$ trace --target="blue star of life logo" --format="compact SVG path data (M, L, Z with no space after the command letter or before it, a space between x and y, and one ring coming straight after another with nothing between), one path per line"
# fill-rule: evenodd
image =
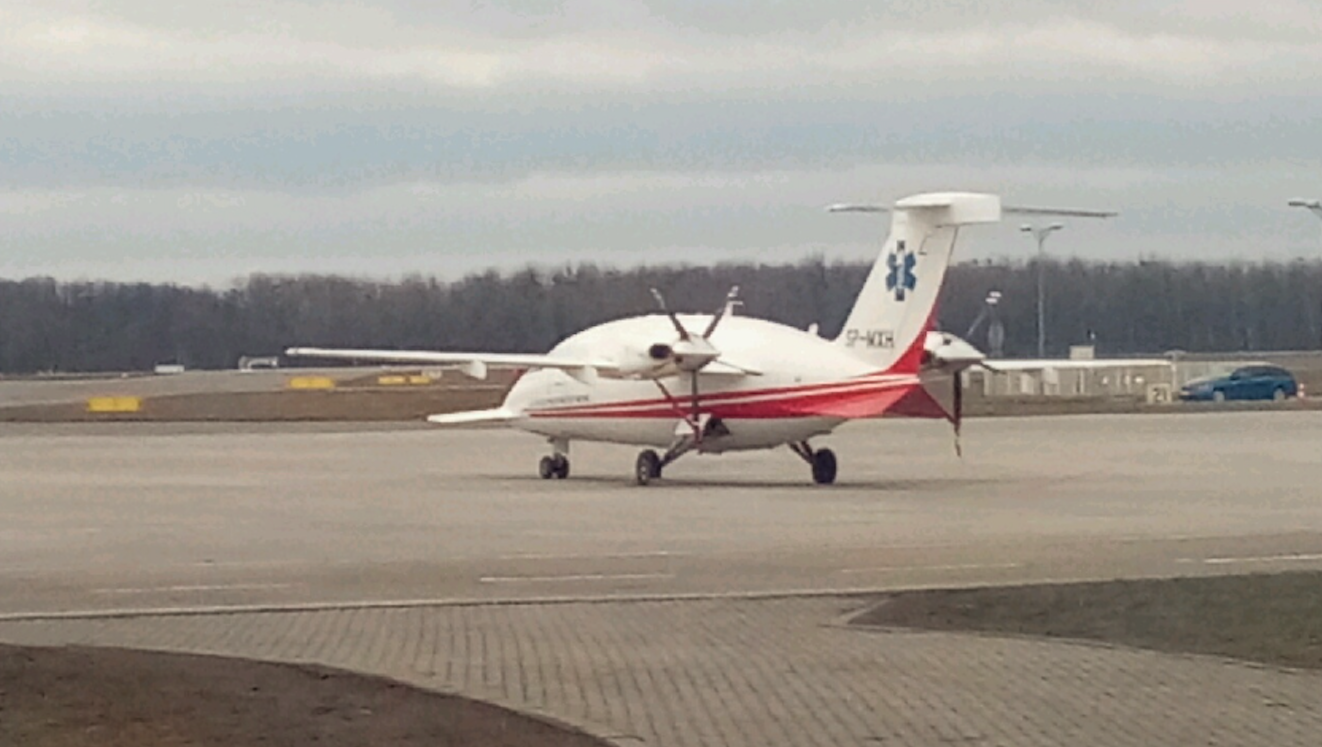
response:
M913 291L916 285L916 276L913 271L917 261L914 254L906 251L905 241L898 241L895 249L887 258L887 265L889 272L886 278L886 287L888 291L893 291L897 301L904 302L906 295L906 291Z

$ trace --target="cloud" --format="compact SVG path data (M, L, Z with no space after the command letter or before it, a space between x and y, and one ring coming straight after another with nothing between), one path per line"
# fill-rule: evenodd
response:
M0 276L43 274L217 283L254 271L344 272L379 277L422 271L451 277L493 266L508 268L586 261L622 266L664 262L793 261L816 253L835 260L873 260L886 222L873 218L824 214L822 206L836 201L890 201L916 191L956 187L1001 193L1009 203L1119 209L1122 217L1110 222L1073 221L1051 248L1060 255L1122 260L1154 255L1184 259L1289 259L1313 251L1318 238L1311 215L1296 215L1268 196L1246 205L1240 196L1262 184L1275 184L1283 194L1306 190L1309 182L1284 162L1232 168L981 166L956 163L896 164L861 164L848 169L700 172L538 173L513 182L465 184L425 181L378 186L340 195L275 191L122 190L99 188L59 202L45 195L0 194L12 253L0 260ZM1028 256L1032 248L1009 224L975 231L959 249L963 258ZM13 205L40 206L26 213Z
M1072 247L1091 256L1129 256L1143 251L1174 256L1291 255L1310 250L1310 228L1280 215L1281 196L1322 192L1308 175L1322 172L1321 105L1314 78L1322 58L1322 5L1304 0L1210 0L854 2L850 0L475 0L239 1L209 3L0 0L0 209L13 251L0 259L0 273L46 272L220 278L262 268L465 271L487 263L589 259L617 262L795 256L822 250L868 255L869 233L816 212L827 201L892 198L929 188L987 189L1036 203L1116 206L1127 214L1115 228L1080 230ZM988 252L1018 251L1014 235L985 243Z
M1229 6L1199 3L1197 12L1166 3L1163 12L1128 12L1123 3L1104 14L1089 6L1042 5L1037 12L964 12L980 4L948 3L918 14L895 2L896 13L858 11L863 4L775 5L770 12L749 5L742 16L783 21L750 24L767 30L758 36L728 22L728 12L702 13L690 3L616 2L547 3L527 14L469 3L446 3L422 14L400 4L325 3L220 4L188 13L146 14L156 3L128 3L139 11L109 17L100 6L11 4L4 12L0 70L10 82L108 83L137 89L147 84L245 84L280 90L313 84L328 87L398 85L481 91L531 89L619 91L643 85L667 91L788 88L798 82L894 84L942 81L958 74L1044 80L1077 79L1101 74L1120 79L1245 84L1272 70L1277 84L1304 85L1310 79L1301 68L1322 61L1322 40L1306 31L1321 24L1318 10L1287 2L1264 3L1251 14L1235 13ZM1263 18L1276 19L1265 36ZM1134 27L1132 15L1151 21Z

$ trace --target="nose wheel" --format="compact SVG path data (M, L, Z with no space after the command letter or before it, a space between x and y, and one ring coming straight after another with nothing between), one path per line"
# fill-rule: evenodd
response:
M822 449L814 451L811 465L812 476L815 483L825 485L834 483L837 472L837 461L833 452L829 449Z
M790 448L810 465L813 482L820 485L834 484L837 473L837 461L834 452L829 449L814 449L806 442L790 443Z
M538 469L541 479L564 479L568 477L570 468L569 461L567 457L561 454L557 454L552 456L545 456L541 458Z
M661 478L662 468L662 460L655 450L645 450L638 455L635 467L635 478L638 485L648 485L652 480Z
M698 442L697 437L691 433L678 437L667 451L662 456L652 449L644 450L638 455L635 465L635 480L638 485L646 485L662 476L662 470L667 466L696 447Z

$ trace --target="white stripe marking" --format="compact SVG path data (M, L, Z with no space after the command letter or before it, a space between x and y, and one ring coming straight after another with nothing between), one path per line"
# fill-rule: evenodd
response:
M589 581L646 580L666 579L673 578L673 574L663 573L640 573L636 574L583 574L548 576L485 576L478 579L481 584L566 582Z
M191 564L192 566L205 568L218 567L269 567L291 565L301 562L311 564L311 561L286 560L223 560L215 561L210 560L206 561L198 561Z
M1322 561L1322 553L1314 553L1310 554L1289 554L1269 556L1225 557L1201 558L1181 558L1176 562L1185 563L1200 563L1208 565L1216 565L1261 563L1296 562L1307 562Z
M955 564L916 566L893 566L847 569L843 569L836 572L843 574L878 573L892 573L910 571L944 571L967 570L1011 569L1021 567L1021 563L1002 563L998 564Z
M687 553L679 553L667 551L645 551L632 553L578 554L515 554L500 556L495 560L505 561L524 560L578 560L601 559L635 559L681 557L687 556Z
M251 583L245 584L189 585L181 585L158 587L137 587L96 589L93 593L107 595L123 595L182 592L235 590L265 590L290 588L293 584L283 583Z

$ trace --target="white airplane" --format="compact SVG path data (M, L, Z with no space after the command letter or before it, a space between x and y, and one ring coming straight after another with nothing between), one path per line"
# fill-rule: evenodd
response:
M833 483L838 469L834 452L810 444L848 420L890 415L946 418L959 430L962 406L958 372L984 360L977 348L952 335L931 331L938 294L961 227L999 221L1004 213L1106 217L1113 214L1092 211L1003 208L997 195L934 192L902 199L893 206L837 205L833 212L893 212L891 232L838 337L824 340L816 332L731 313L739 289L732 289L723 306L712 315L676 314L668 309L660 293L652 291L662 313L610 321L573 334L545 354L497 354L450 352L290 348L287 356L461 368L469 376L482 380L491 368L525 369L497 409L430 416L428 421L445 426L504 424L548 438L552 453L540 460L539 473L545 479L569 476L569 445L578 440L646 446L637 457L634 476L641 485L660 478L665 467L688 452L712 454L787 446L808 463L815 483ZM932 385L941 380L954 383L947 393Z

